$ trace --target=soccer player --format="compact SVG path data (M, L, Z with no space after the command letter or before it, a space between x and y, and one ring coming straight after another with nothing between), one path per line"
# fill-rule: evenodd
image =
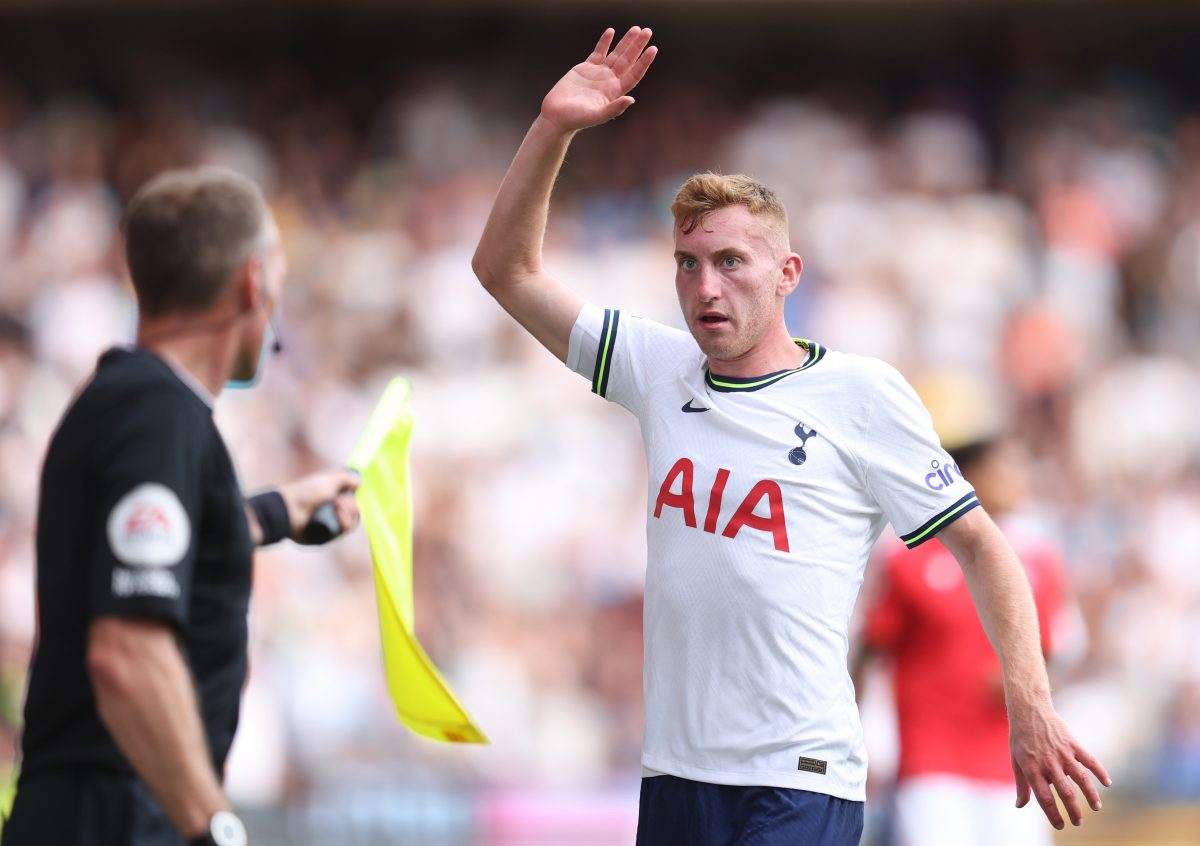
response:
M227 380L250 380L258 371L266 328L283 289L285 262L275 221L255 184L226 170L168 172L150 182L131 200L124 222L127 258L139 306L137 347L104 353L93 376L61 420L44 462L37 535L39 635L26 699L22 771L11 819L3 832L4 846L178 846L183 843L243 846L247 835L221 790L221 772L235 732L247 666L247 617L254 547L287 538L306 539L305 527L320 505L334 499L338 529L351 528L359 518L351 495L358 478L348 470L318 473L249 499L243 497L228 452L213 421L213 404Z
M635 102L629 94L655 59L650 30L632 27L612 50L613 30L604 32L590 57L570 70L548 93L500 188L472 264L483 285L520 324L601 395L633 412L640 422L648 465L648 563L645 603L645 726L639 844L856 844L862 828L866 759L846 660L849 618L873 542L889 520L911 547L937 535L958 559L1004 671L1019 803L1033 793L1055 827L1064 825L1051 789L1057 790L1075 824L1082 820L1082 796L1095 809L1101 804L1089 770L1108 783L1103 766L1077 743L1052 707L1033 604L1021 566L962 478L934 488L924 482L932 464L949 462L915 393L896 371L881 362L829 350L818 342L792 339L783 320L783 301L796 286L803 264L789 246L786 212L771 191L748 177L699 174L685 182L673 203L677 294L690 334L589 303L545 273L541 252L552 187L574 133L618 116Z
M949 550L936 539L911 551L897 540L884 557L879 589L866 612L860 646L851 668L859 696L867 665L879 658L890 658L900 744L895 801L896 846L1051 846L1051 832L1035 815L1012 808L1010 793L1013 783L1001 667L981 626L962 573ZM1041 648L1047 656L1055 646L1053 634L1068 629L1069 607L1065 601L1063 567L1057 549L1020 520L1020 506L1026 497L1027 459L1022 446L1007 435L982 431L956 444L942 435L954 462L931 472L930 484L945 483L938 471L952 478L965 477L1016 551L1030 582L1041 625Z

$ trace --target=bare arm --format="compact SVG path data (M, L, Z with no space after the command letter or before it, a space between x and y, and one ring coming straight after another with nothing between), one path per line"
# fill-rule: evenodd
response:
M105 616L91 623L87 663L100 717L123 754L157 799L185 841L204 835L215 812L230 808L212 766L190 674L170 627L163 623Z
M1018 808L1028 803L1031 791L1055 829L1065 827L1050 785L1056 790L1075 826L1082 821L1082 803L1071 782L1075 782L1094 811L1102 806L1089 770L1107 786L1112 782L1102 764L1079 744L1054 710L1039 635L1036 607L1023 567L996 525L982 509L974 509L937 534L958 561L985 630L1001 662L1005 697L1009 715L1010 735Z
M583 306L583 298L548 275L542 265L542 249L552 190L572 137L579 130L611 120L625 111L635 101L627 93L639 82L656 55L656 47L647 47L652 31L633 26L610 53L614 30L606 30L588 59L571 69L545 97L540 113L524 139L502 183L471 264L482 284L525 329L561 360L567 359L570 332Z

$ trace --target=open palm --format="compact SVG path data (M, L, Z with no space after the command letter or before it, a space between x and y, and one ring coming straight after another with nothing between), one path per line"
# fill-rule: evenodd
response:
M616 32L610 28L604 32L590 56L567 73L544 98L541 112L543 117L565 131L578 130L608 121L625 111L635 100L628 94L640 81L655 57L658 48L648 45L652 34L650 29L635 26L630 29L610 53L609 48Z

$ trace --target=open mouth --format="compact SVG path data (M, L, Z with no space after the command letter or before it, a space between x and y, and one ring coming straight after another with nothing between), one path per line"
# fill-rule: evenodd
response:
M728 318L718 315L704 315L700 317L700 322L706 326L713 327L721 325L728 322Z

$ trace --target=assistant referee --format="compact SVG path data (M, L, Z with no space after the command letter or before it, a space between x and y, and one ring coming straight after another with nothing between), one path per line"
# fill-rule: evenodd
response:
M255 378L273 308L282 293L286 264L275 222L257 186L233 172L208 168L161 174L133 197L124 219L127 258L140 312L136 348L110 350L100 358L94 375L60 422L45 459L38 515L37 548L38 637L25 708L22 772L11 819L3 829L4 846L180 846L185 843L241 846L247 836L221 789L221 775L235 732L247 669L247 618L254 546L305 536L304 528L320 504L334 499L340 529L356 524L355 474L338 470L315 474L251 498L244 499L228 451L213 421L213 403L227 381Z

